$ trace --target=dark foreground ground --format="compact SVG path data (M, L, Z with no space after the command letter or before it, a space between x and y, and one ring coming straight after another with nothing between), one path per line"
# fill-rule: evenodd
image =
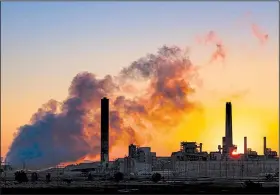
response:
M0 194L279 194L279 187L259 188L243 188L215 187L193 186L186 186L182 187L174 186L169 186L151 187L147 186L144 188L139 189L135 189L121 188L122 189L114 188L2 188Z

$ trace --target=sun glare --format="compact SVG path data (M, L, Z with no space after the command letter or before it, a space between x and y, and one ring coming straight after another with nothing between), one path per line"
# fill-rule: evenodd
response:
M232 155L237 155L240 154L236 151L232 151Z

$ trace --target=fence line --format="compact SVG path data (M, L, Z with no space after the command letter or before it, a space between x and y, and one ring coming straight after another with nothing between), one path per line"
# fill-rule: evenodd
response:
M279 170L279 161L178 161L174 163L172 168L176 175L187 177L229 177L233 178L238 177L254 177L259 176L266 173L277 173Z

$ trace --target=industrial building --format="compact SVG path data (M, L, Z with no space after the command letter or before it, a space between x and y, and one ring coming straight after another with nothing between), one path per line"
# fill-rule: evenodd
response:
M194 142L181 142L180 150L172 153L170 157L156 157L156 153L151 152L151 147L138 147L132 144L128 146L128 156L122 159L118 159L119 163L119 170L126 174L141 174L145 173L147 174L155 171L158 172L167 172L177 176L192 177L199 176L204 177L208 176L219 177L230 177L251 176L255 176L264 172L274 172L279 170L277 152L272 150L266 146L266 138L265 136L263 146L264 148L263 155L258 155L257 152L247 147L247 137L244 137L244 154L236 154L237 146L233 144L232 110L232 106L231 102L226 102L225 123L225 135L222 139L222 146L218 144L218 151L213 151L209 153L203 151L203 144Z
M129 144L129 155L121 160L120 161L120 171L124 173L141 173L146 174L144 173L149 173L153 170L152 169L156 162L156 154L155 152L151 152L151 148L149 147L138 147L135 145L131 144L130 146Z

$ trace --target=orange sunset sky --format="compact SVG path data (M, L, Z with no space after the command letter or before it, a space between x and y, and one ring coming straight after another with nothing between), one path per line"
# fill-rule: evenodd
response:
M150 3L138 2L117 3L71 2L66 3L44 2L2 2L2 41L1 45L2 53L1 144L1 157L6 155L13 140L13 136L19 127L29 123L31 117L43 104L52 99L62 102L68 97L68 89L73 78L80 72L87 71L93 73L101 78L108 74L116 76L123 67L127 67L134 61L144 56L148 53L156 53L158 48L164 45L176 45L184 49L189 48L188 56L194 66L199 67L198 74L202 84L195 87L195 92L190 98L200 103L200 109L180 115L181 119L177 125L157 127L157 130L149 129L153 137L142 142L143 146L151 146L158 156L170 155L174 151L179 150L181 141L194 141L203 143L203 149L207 151L216 151L225 133L225 101L231 101L233 106L233 141L238 147L238 152L243 152L243 137L247 136L249 148L256 150L259 154L263 154L263 137L267 136L267 146L278 152L278 130L279 68L278 9L277 2L213 2L209 3L199 2L157 2ZM218 49L215 40L204 45L207 35L210 31L214 32L224 46L224 58L222 55L210 63L210 59ZM127 142L123 136L113 147L110 155L112 159L124 156L127 152ZM134 87L140 92L143 84L136 83ZM141 130L136 130L137 134L141 134ZM96 146L101 143L91 143Z

